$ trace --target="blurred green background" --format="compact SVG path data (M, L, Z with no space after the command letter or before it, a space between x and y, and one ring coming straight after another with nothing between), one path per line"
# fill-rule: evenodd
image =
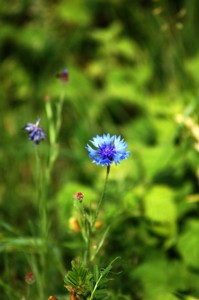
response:
M41 126L47 130L48 122L45 112L45 96L54 104L65 89L65 99L62 116L63 120L59 138L59 155L53 170L49 202L50 233L52 256L46 276L49 281L49 294L59 294L61 299L67 299L68 294L63 285L63 275L70 266L70 260L80 254L81 236L71 228L69 220L73 215L73 193L79 191L85 193L85 201L95 201L102 188L105 169L92 164L85 148L88 141L97 134L107 133L121 135L127 142L131 155L129 159L112 168L102 218L102 229L112 223L102 254L105 263L117 256L122 257L116 271L121 272L110 285L110 299L156 300L199 299L199 193L198 189L199 171L198 157L199 145L199 55L198 51L199 1L145 0L65 0L60 1L44 0L2 0L0 11L0 121L1 141L0 158L0 292L2 299L22 299L24 287L24 276L30 269L29 255L38 253L29 240L32 235L30 220L37 223L37 207L34 177L34 149L23 131L23 126L28 122L34 123L37 117L41 116ZM56 73L68 68L70 80L64 87L56 77ZM44 156L48 149L48 139L39 146Z

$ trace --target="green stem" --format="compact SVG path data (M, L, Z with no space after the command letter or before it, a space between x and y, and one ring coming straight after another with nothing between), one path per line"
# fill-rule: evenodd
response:
M89 265L92 259L91 258L91 253L90 253L92 233L93 233L94 227L97 220L102 203L104 199L107 185L109 173L110 171L110 166L107 166L105 179L103 191L100 199L98 203L97 208L95 212L94 216L92 220L89 219L87 214L85 212L83 207L82 205L81 212L83 221L83 225L84 231L83 235L86 244L84 256L84 262L86 266L90 266Z
M41 161L39 151L37 146L35 146L35 152L36 168L36 178L35 178L37 194L37 199L38 203L37 203L40 209L42 194L42 183L41 166Z
M80 223L82 236L84 240L85 244L85 250L83 260L84 258L84 263L87 267L90 261L90 246L92 230L91 227L91 223L88 214L85 212L84 207L82 202L78 203L78 206L75 206L78 211L79 211L80 217L79 221Z
M53 167L55 161L58 155L58 149L57 145L56 145L61 126L62 120L61 116L64 100L65 95L64 91L60 94L60 98L58 102L57 100L56 106L56 110L55 119L54 119L52 103L49 101L46 102L46 114L48 119L49 125L49 153L47 166L46 175L46 180L48 185L49 185L51 174Z
M86 248L84 256L84 262L86 266L88 266L90 262L90 255L91 239L91 235L92 233L89 221L87 219L86 223L87 239L86 244Z
M92 292L89 300L93 300L95 292L96 292L98 285L103 276L102 273L96 283Z
M28 300L30 299L30 287L31 286L27 285L27 289L26 298Z
M95 224L97 220L99 213L99 211L101 207L102 203L104 199L107 186L108 178L110 171L110 165L108 165L106 171L106 175L104 185L103 191L100 199L98 203L98 204L95 215L94 214L94 218L92 224L92 229Z
M37 197L38 201L39 213L41 226L40 228L42 233L42 237L46 240L47 236L47 209L46 205L47 193L46 179L44 175L42 163L42 160L39 153L38 147L36 147L36 152L35 150L36 155L37 175L36 182L38 193Z
M61 126L62 120L61 116L64 100L65 95L64 91L63 91L60 96L60 100L57 103L57 113L56 128L56 137L57 139Z
M42 269L41 268L40 275L40 279L41 283L38 288L40 295L40 300L45 294L46 283L45 280L45 276L44 276L47 264L46 258L46 254L48 234L47 214L46 199L46 193L47 195L46 187L46 183L43 171L42 164L42 160L40 156L39 149L36 145L35 147L36 163L36 180L37 196L39 215L39 224L40 235L42 242L40 253L40 261Z

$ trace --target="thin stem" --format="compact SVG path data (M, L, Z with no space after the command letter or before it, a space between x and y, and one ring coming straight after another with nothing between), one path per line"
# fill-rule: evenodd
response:
M48 227L47 218L46 195L47 193L46 188L47 188L42 166L42 160L39 151L38 147L35 146L36 164L36 180L37 196L39 215L39 221L40 227L39 225L41 240L42 238L42 244L40 252L40 261L42 268L41 272L39 272L40 274L40 278L41 284L39 290L41 300L43 296L44 297L46 286L45 278L44 275L47 264L46 257L47 242L48 236Z
M42 182L41 177L42 179L41 172L41 161L39 151L37 146L35 146L35 152L36 168L36 178L35 178L37 194L37 199L38 203L37 203L39 207L40 207L42 195L42 185L41 180Z
M87 267L90 262L90 254L91 238L92 232L90 224L87 218L86 220L86 225L85 223L86 231L87 235L86 248L84 256L84 262Z
M29 300L30 298L30 286L28 284L27 286L26 299Z
M84 235L84 239L86 244L86 247L84 255L84 262L86 266L92 261L91 256L90 250L91 244L91 240L94 227L97 220L102 203L104 199L107 185L109 173L110 171L110 166L107 166L105 179L103 191L100 199L98 203L97 208L95 212L94 216L92 220L89 219L87 214L85 212L83 206L81 206L81 212L83 220Z
M64 91L63 91L60 96L60 99L57 104L57 113L56 128L56 139L58 135L61 127L62 120L61 115L64 101L65 93Z
M49 154L47 166L46 171L46 177L47 185L49 185L51 173L53 168L54 163L58 155L58 149L57 144L56 146L58 136L60 131L62 121L62 117L61 117L64 100L65 95L65 91L63 91L60 95L59 101L56 102L56 107L55 120L54 117L52 103L49 101L46 102L46 113L49 123Z
M80 219L79 220L80 224L82 231L81 229L82 236L84 240L85 244L85 250L83 258L84 259L84 263L87 267L90 260L90 248L91 236L92 232L91 223L88 215L85 210L82 202L79 202L77 206L75 204L75 206L78 211L80 215Z
M93 290L91 294L91 296L89 300L92 300L97 289L99 283L103 276L102 274L101 274L95 285Z
M108 178L110 171L110 165L108 165L106 171L106 175L104 185L103 191L100 199L98 203L98 204L94 217L92 224L92 229L95 224L97 220L99 213L100 208L104 199L107 186Z
M47 233L46 235L47 229L47 216L46 199L47 193L46 188L46 181L44 176L42 164L42 160L39 153L38 147L37 146L35 151L36 155L36 166L37 164L36 170L37 168L36 187L38 192L37 197L39 210L39 214L40 218L41 226L40 228L42 232L42 237L46 239Z

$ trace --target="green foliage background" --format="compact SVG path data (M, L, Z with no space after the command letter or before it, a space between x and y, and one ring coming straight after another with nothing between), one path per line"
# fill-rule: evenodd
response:
M49 95L51 101L56 101L63 87L56 78L57 72L67 67L71 81L64 87L66 96L63 112L63 120L59 140L60 153L53 172L49 203L49 210L53 258L51 258L46 276L49 282L48 295L55 294L66 300L67 294L63 286L63 277L72 259L80 254L81 237L69 227L69 219L73 214L73 193L80 190L85 194L85 201L95 201L101 191L105 172L103 168L91 164L85 146L94 135L106 133L121 135L127 141L131 157L116 167L112 167L102 218L103 228L111 224L111 228L101 255L101 263L108 263L118 255L122 258L115 271L121 272L110 285L110 296L114 299L152 300L199 299L199 202L198 185L199 176L197 138L199 134L198 124L199 92L198 18L199 2L195 1L98 0L49 1L41 0L2 0L0 12L0 55L1 59L0 78L0 125L1 137L0 160L0 284L2 299L21 299L24 287L24 276L29 270L32 263L25 257L29 254L36 254L40 247L32 241L31 220L37 223L37 208L33 169L34 165L33 147L24 134L23 127L27 122L35 122L40 115L42 127L47 128L48 124L44 108L45 96ZM48 140L39 146L44 156L48 148Z

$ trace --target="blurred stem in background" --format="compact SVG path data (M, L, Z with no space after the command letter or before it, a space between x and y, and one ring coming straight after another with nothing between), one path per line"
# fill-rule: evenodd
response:
M59 100L55 104L55 112L53 108L53 104L47 96L45 104L46 113L49 124L49 153L46 164L41 154L39 146L35 146L36 172L37 203L39 214L39 224L38 228L40 233L41 240L39 262L35 265L37 259L32 258L31 264L33 268L37 278L37 285L39 297L42 300L46 298L47 290L47 279L45 276L48 265L49 233L50 225L50 221L48 215L48 202L50 194L50 189L52 170L55 162L57 158L59 152L58 150L57 141L61 126L61 117L64 99L64 89L61 93ZM37 241L35 241L36 247L37 245Z
M43 299L45 296L46 285L45 278L46 263L47 263L46 257L47 253L48 245L48 233L49 227L47 215L47 207L46 188L45 181L44 170L40 153L39 152L39 147L35 146L36 168L36 177L37 199L37 203L39 214L38 230L40 233L41 240L41 244L39 248L40 249L40 253L39 259L40 257L39 265L35 265L36 260L32 258L32 266L37 279L36 281L38 289L39 297L39 299ZM35 241L36 247L37 245L37 238Z
M58 148L57 141L58 135L60 131L61 125L61 116L64 100L64 91L62 91L60 97L59 101L56 102L55 107L55 112L53 112L53 103L50 101L49 96L46 100L46 106L45 104L46 113L49 124L49 154L46 171L46 180L48 184L50 183L51 173L53 168L54 162L55 162L58 155Z

